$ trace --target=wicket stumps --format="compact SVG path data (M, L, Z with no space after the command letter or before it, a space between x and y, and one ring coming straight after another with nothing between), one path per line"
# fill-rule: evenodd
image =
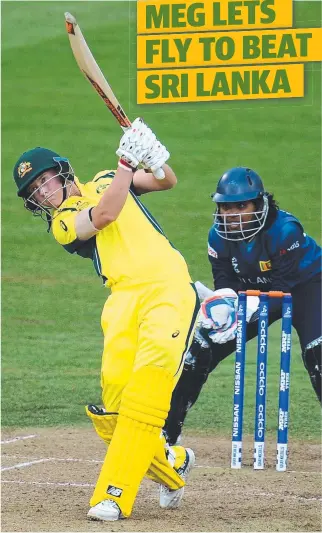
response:
M246 352L246 308L247 298L245 293L239 294L238 300L237 321L236 344L235 376L234 387L233 425L232 436L231 468L241 468L242 452L242 427L243 417L244 395L245 358Z
M265 428L266 412L266 387L267 365L267 354L268 322L268 295L261 295L259 305L257 359L256 392L255 423L254 446L254 469L264 469Z
M265 457L266 396L268 338L269 312L269 298L282 298L282 325L279 396L277 446L277 454L276 471L285 471L287 463L288 427L289 393L290 359L291 353L292 307L292 298L291 294L278 291L271 291L267 293L253 290L239 292L237 318L236 351L234 390L233 422L232 437L231 468L238 469L242 466L242 433L244 398L244 385L246 354L246 333L247 325L246 320L247 296L259 296L260 301L259 306L256 387L255 428L254 437L254 469L263 469Z

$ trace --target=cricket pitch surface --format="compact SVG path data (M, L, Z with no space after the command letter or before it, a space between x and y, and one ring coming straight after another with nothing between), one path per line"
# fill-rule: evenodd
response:
M190 475L181 506L176 510L162 510L158 504L158 486L149 480L143 480L131 518L115 522L91 522L86 517L90 499L105 453L105 446L96 435L93 428L71 428L19 428L2 429L2 531L47 532L69 531L74 532L124 531L135 532L148 532L283 531L321 531L322 491L321 462L321 447L318 441L290 441L289 448L290 452L288 471L282 474L275 471L276 442L272 439L267 442L267 468L263 471L252 471L252 438L245 439L242 470L230 470L230 440L186 431L182 444L195 450L196 466Z

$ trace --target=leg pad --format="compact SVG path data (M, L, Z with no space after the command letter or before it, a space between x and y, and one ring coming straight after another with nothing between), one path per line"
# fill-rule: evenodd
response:
M104 410L106 409L101 409L94 405L89 405L85 407L87 416L91 419L94 426L96 432L100 438L106 442L106 444L109 444L112 438L116 425L117 421L118 413L110 413Z

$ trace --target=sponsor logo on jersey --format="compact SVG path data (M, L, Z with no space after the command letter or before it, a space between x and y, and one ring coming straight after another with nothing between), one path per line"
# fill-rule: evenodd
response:
M121 489L117 487L110 485L109 485L106 492L111 495L115 497L120 497L122 495L123 489Z
M209 243L208 246L208 255L209 255L215 258L218 258L218 254L217 253L210 245Z
M289 252L299 247L300 247L300 245L299 241L295 241L289 248L285 249L281 249L280 251L280 255L284 255L288 252Z
M234 270L238 275L240 272L237 259L236 257L232 257L232 265Z
M294 249L299 247L300 246L299 241L295 241L288 249L287 247L287 251L292 251Z
M240 281L241 281L244 283L255 285L262 284L270 284L272 280L271 279L270 277L264 277L266 276L260 277L259 276L256 278L249 278L239 277Z
M91 205L90 204L88 201L83 202L85 201L80 200L75 203L75 207L79 210L82 210L87 207Z
M98 193L100 193L104 190L110 185L108 184L104 183L106 184L100 184L96 189L96 193L100 194Z
M179 336L180 332L179 330L176 330L172 335L173 338L175 338Z
M272 265L270 260L266 261L259 261L260 270L263 272L264 272L268 271L272 269Z
M25 175L26 174L32 170L32 167L30 162L21 162L18 168L18 176L21 178L23 178Z
M68 230L68 229L64 221L60 220L60 225L63 230L67 232Z

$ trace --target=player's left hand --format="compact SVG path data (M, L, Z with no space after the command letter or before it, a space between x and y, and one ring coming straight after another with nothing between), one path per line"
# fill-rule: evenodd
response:
M156 136L148 126L144 122L141 118L137 118L132 124L130 128L124 133L120 141L119 147L115 153L133 169L136 169L141 162L142 164L144 159L152 150L156 140Z

